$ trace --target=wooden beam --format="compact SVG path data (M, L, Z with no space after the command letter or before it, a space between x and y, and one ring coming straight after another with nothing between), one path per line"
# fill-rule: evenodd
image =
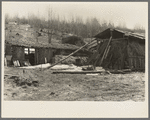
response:
M68 58L76 53L80 50L84 48L86 46L90 44L94 41L95 41L95 39L90 42L81 47L72 53L67 56L66 58L62 59L59 61L48 67L44 69L46 69L50 68L58 64L59 63L60 63Z
M6 67L7 67L7 61L6 56L4 59Z
M102 63L107 50L110 43L112 39L112 35L109 40L105 50L100 62L100 67ZM97 63L97 60L94 65L94 67Z
M102 73L107 71L103 70L101 71L54 71L53 74L63 73L68 74L81 74L94 73Z
M109 52L111 46L109 44L108 50L107 48L106 56L105 54L104 59L106 59Z

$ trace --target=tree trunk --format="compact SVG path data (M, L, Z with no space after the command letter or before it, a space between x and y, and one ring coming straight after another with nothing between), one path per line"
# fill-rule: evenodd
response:
M51 43L51 35L49 31L48 32L48 42Z

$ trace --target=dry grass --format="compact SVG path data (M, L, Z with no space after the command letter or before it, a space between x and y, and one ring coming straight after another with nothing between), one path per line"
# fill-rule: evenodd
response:
M29 85L23 86L17 86L15 82L14 83L15 75L14 77L10 76L5 76L4 83L4 99L7 100L13 100L32 101L30 100L39 101L124 101L128 100L137 101L144 101L145 97L145 90L144 73L138 73L122 74L100 75L95 76L87 75L82 75L59 74L51 74L51 70L40 71L42 70L27 70L26 74L30 73L30 76L37 79L39 83L39 86L32 86L34 85L28 86ZM15 68L6 68L5 70L5 74L17 74L21 72L23 70Z

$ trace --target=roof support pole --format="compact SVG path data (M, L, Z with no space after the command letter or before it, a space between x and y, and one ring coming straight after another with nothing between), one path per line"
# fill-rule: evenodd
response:
M76 53L80 50L84 48L84 47L88 45L94 41L95 41L95 39L90 42L81 47L72 53L70 54L65 58L57 62L50 66L45 69L47 69L52 67L65 60L71 56Z
M112 29L110 35L111 33L111 35L107 45L103 55L100 62L100 66L101 66L104 59L106 53L107 53L110 43L112 39L112 34L113 30ZM94 64L94 68L95 67L98 61L98 58Z

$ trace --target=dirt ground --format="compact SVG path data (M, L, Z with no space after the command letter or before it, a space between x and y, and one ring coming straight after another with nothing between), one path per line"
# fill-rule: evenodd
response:
M52 74L52 70L44 70L44 71L40 69L33 70L24 70L20 68L6 67L5 66L4 87L4 100L8 100L7 101L11 100L16 101L14 100L27 101L144 101L145 99L145 81L144 79L145 73L139 72L134 72L127 74L108 74L98 75L92 76L94 75L76 74ZM28 79L28 85L27 83L23 83L17 82L22 79L24 79L24 80Z

